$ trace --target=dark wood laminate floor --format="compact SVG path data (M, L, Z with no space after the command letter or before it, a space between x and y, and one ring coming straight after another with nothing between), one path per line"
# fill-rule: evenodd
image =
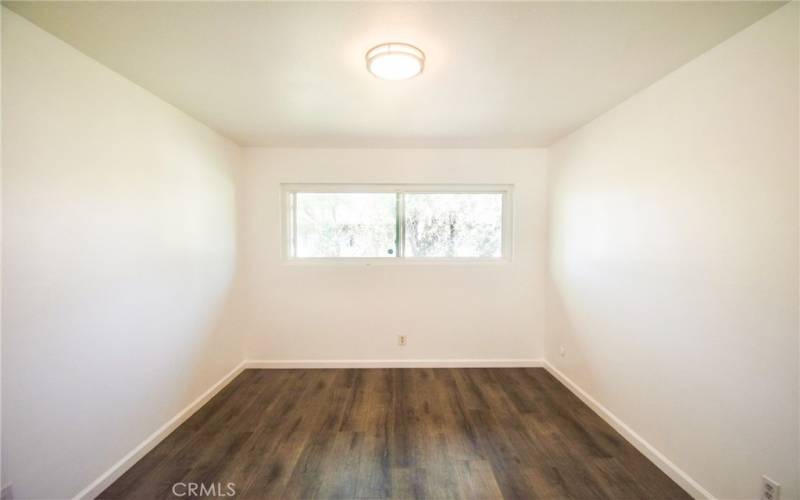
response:
M106 490L100 498L170 498L174 483L235 484L236 498L494 498L649 499L685 499L689 496L542 368L509 369L404 369L246 370Z

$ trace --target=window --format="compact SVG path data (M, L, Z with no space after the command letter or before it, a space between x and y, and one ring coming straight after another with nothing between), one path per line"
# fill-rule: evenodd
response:
M299 192L294 193L296 244L295 257L303 258L350 257L364 257L381 258L392 257L397 254L396 227L397 210L396 195L392 193L328 193Z
M334 260L397 262L404 261L460 261L467 260L496 261L509 260L511 251L511 186L439 185L283 185L285 208L285 248L288 259L297 261Z

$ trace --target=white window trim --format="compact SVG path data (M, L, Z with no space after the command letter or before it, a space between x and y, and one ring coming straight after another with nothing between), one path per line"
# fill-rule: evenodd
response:
M511 263L513 256L514 239L513 198L513 184L408 184L354 183L343 184L333 183L281 183L282 213L282 262L287 265L359 265L363 266L384 265L500 265ZM292 194L298 192L325 193L366 193L370 192L385 193L442 193L465 194L495 193L502 194L502 230L501 257L491 258L461 257L452 258L422 257L409 257L404 255L404 224L399 225L398 255L394 257L349 257L299 258L293 256L293 249L296 244L294 229L294 198ZM403 197L399 197L398 217L399 221L404 219Z

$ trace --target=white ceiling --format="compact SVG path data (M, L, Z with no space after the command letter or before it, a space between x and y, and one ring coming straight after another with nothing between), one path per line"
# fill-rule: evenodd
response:
M242 145L317 147L522 147L547 145L782 5L770 2L549 2L423 3L113 2L5 2L8 7ZM377 80L365 70L364 54L370 47L389 40L414 44L426 52L426 69L420 77L399 83Z

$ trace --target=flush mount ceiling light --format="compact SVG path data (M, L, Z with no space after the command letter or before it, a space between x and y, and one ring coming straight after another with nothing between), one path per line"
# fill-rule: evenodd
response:
M369 50L366 55L367 68L374 76L386 80L403 80L411 78L422 72L424 66L425 56L421 50L409 44L392 42L381 44Z

